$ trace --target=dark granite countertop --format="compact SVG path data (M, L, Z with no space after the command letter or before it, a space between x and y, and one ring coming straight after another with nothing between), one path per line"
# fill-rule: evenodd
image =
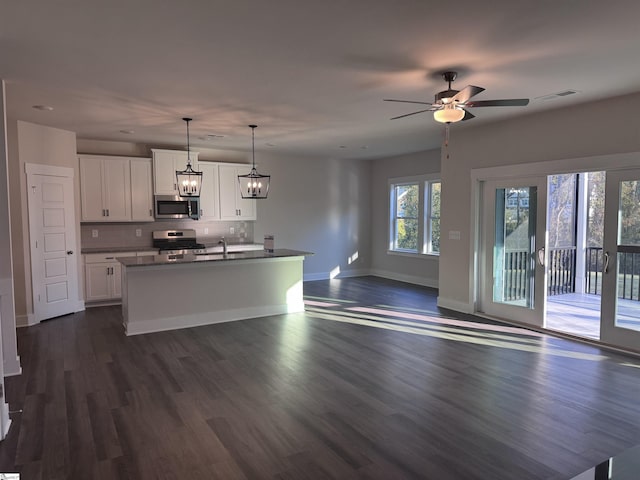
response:
M137 267L158 265L185 264L209 262L219 262L238 261L256 259L281 258L314 255L310 252L285 249L277 249L273 252L257 251L249 251L224 254L220 253L214 254L209 254L161 255L130 257L119 258L118 260L124 267Z

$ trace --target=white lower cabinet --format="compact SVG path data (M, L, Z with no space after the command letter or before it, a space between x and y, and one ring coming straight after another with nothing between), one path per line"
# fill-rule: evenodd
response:
M85 302L98 302L115 301L120 299L122 295L121 290L121 264L115 259L118 257L136 256L136 252L126 252L122 253L88 254L84 255L85 271Z

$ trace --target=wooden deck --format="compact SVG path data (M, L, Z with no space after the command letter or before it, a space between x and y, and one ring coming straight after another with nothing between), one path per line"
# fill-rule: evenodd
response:
M600 331L600 305L601 299L600 295L570 293L548 297L547 304L546 327L552 330L558 331L593 339L599 339ZM619 299L619 313L618 321L620 325L630 329L640 331L640 302L636 301Z

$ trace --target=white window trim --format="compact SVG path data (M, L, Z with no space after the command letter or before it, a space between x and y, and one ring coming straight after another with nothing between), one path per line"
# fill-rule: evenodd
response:
M439 259L439 252L431 252L431 223L430 213L431 201L430 194L428 199L429 205L426 204L426 194L431 192L430 186L427 188L424 187L433 183L441 183L441 179L440 174L427 174L421 175L402 177L388 178L387 229L387 254L390 255L420 258ZM395 239L395 219L394 204L395 196L394 187L401 185L408 185L411 184L418 184L419 188L418 237L422 239L422 247L421 251L414 251L395 249L393 247Z

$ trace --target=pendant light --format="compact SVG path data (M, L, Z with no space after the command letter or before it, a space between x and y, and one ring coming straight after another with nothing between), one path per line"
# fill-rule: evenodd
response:
M243 175L238 175L238 182L239 182L241 197L247 199L266 199L268 195L270 183L270 175L262 175L258 173L255 164L255 129L258 125L248 125L252 130L252 157L253 159L252 168L249 174Z
M187 126L187 165L185 170L181 171L176 171L176 175L179 194L182 197L199 197L201 188L203 173L193 170L190 159L189 123L193 119L189 118L183 118Z

